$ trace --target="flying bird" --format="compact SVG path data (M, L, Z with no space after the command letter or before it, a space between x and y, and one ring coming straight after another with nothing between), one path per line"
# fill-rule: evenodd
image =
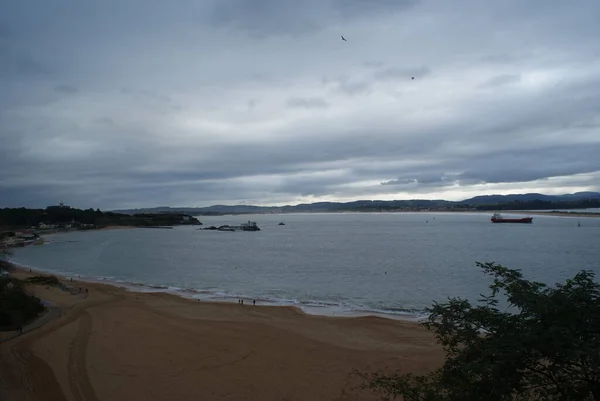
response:
M342 34L341 38L343 41L347 41L343 36Z
M410 79L414 80L416 78L414 76Z

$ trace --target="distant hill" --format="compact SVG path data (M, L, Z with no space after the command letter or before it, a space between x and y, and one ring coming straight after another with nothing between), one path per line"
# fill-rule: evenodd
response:
M578 199L576 200L585 199L600 199L600 193L598 192L591 192L587 191L589 192L579 192L572 194L567 194L558 196L558 197L564 199L562 200L571 199Z
M127 214L146 213L186 213L196 215L250 214L273 213L306 213L356 211L408 210L447 207L461 207L458 203L442 200L396 200L392 201L372 200L360 200L349 202L321 202L306 204L279 206L228 205L216 205L198 208L180 207L169 208L165 207L120 210L114 212Z
M548 195L536 193L500 195L488 195L478 196L460 201L461 204L478 205L487 205L514 202L529 202L538 200L547 202L570 201L600 199L600 192L577 192L577 193L561 195Z
M384 201L380 200L360 200L349 202L321 202L306 204L279 206L231 205L217 205L196 208L184 207L165 207L119 210L114 212L129 214L146 213L185 213L195 215L253 214L270 213L303 213L355 211L359 212L382 211L438 210L491 210L495 205L500 210L515 210L529 208L538 210L545 208L573 208L571 209L594 207L600 199L600 192L579 192L574 194L556 195L549 195L533 193L526 194L492 195L478 196L458 202L443 200L425 200L421 199Z

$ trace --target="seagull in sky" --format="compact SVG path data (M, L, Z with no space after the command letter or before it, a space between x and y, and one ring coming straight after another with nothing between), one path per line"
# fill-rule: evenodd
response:
M341 38L343 41L347 41L343 36L342 34Z

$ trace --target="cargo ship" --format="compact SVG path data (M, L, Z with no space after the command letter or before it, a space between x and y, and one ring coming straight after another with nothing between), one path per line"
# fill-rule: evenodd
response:
M494 223L532 223L533 217L513 218L505 218L500 214L495 212L491 218L491 222Z

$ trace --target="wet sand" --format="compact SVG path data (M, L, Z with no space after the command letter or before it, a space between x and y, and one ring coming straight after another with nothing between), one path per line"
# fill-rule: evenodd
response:
M209 400L373 400L373 394L355 389L360 382L351 372L355 369L367 372L378 370L429 371L442 364L443 354L432 335L419 324L377 317L357 317L349 318L306 315L294 307L262 306L199 302L163 293L136 293L108 285L64 281L65 284L84 291L73 295L53 287L31 286L31 292L54 305L55 317L48 323L19 337L0 344L0 369L4 396L9 400ZM20 269L18 276L27 277L29 272Z

